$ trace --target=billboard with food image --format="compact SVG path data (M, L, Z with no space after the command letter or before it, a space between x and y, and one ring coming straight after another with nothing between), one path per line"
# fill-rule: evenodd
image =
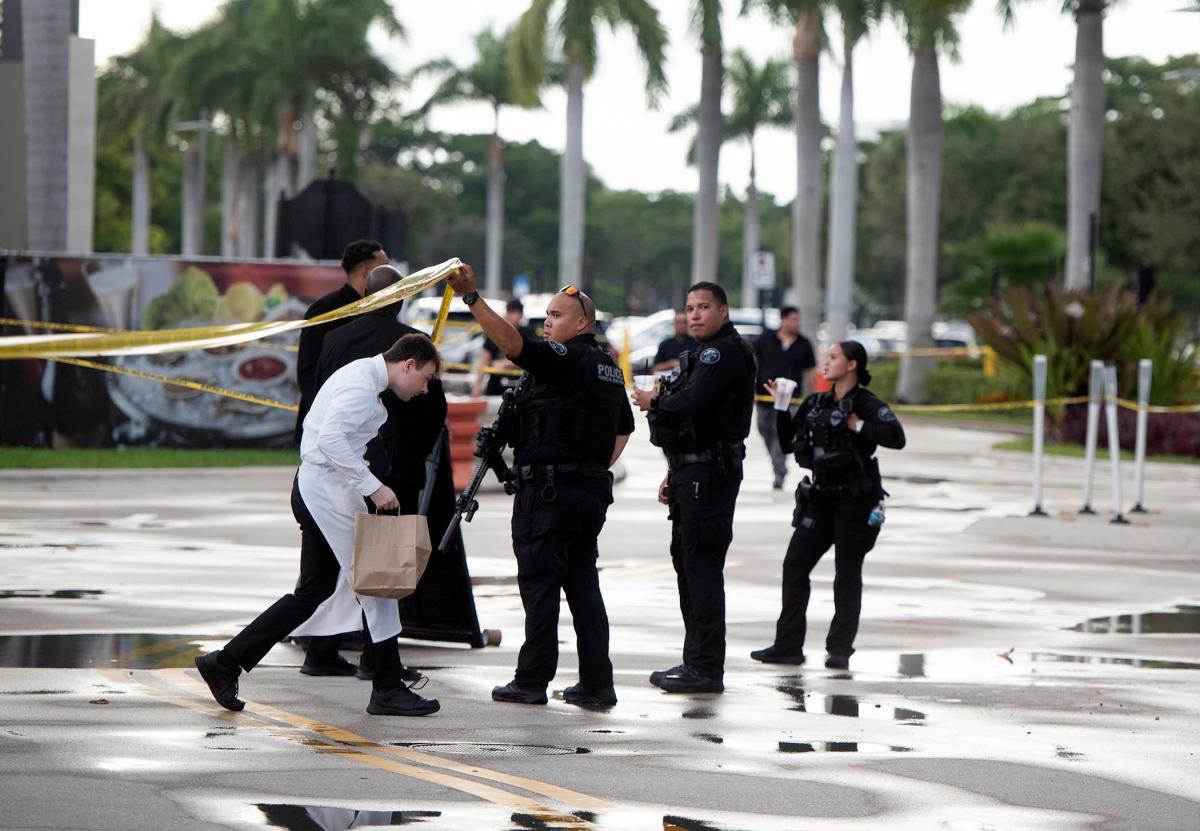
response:
M120 445L210 447L245 445L288 447L296 414L271 403L296 404L296 349L299 333L294 331L260 341L219 348L95 359L113 368L111 372L43 360L0 361L0 442L11 445L46 446L105 446ZM346 278L337 262L227 261L219 259L101 255L78 257L0 253L0 281L4 289L4 335L38 334L96 328L157 330L300 319L312 300L339 287ZM213 394L200 387L218 388L240 393L250 400ZM167 383L144 376L166 377L180 383ZM57 324L55 329L41 328L40 323Z

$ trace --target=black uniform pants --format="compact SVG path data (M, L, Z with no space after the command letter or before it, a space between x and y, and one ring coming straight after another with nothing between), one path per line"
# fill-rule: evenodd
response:
M525 613L525 639L520 651L514 679L520 686L544 689L555 676L558 659L558 629L561 592L565 593L577 639L580 683L593 691L613 686L613 674L609 654L609 623L598 579L598 536L603 527L611 497L611 476L584 480L564 481L561 476L552 489L543 482L525 482L515 498L512 522L513 543L518 567L518 584Z
M725 601L723 571L727 551L732 539L732 527L735 503L740 487L741 469L725 474L719 473L712 462L683 465L668 475L668 503L672 524L671 557L677 576L680 607L685 629L683 663L703 676L722 679L725 654Z
M301 530L301 555L299 580L294 591L282 597L256 618L227 644L223 651L246 671L252 671L272 647L313 614L319 605L333 594L340 574L340 564L301 497L298 482L294 482L291 497L292 510ZM376 667L375 688L385 688L401 684L397 639L393 637L373 644L368 630L364 639L365 647Z
M865 555L874 547L880 528L868 525L868 516L877 499L869 498L829 503L811 503L796 510L793 534L783 563L782 610L777 622L775 648L790 655L802 652L806 636L806 613L811 591L810 573L831 546L835 548L834 613L826 641L826 652L851 656L859 623L862 595L862 567Z
M351 634L357 643L358 632L312 637L306 649L306 662L321 665L331 664L336 660L343 638ZM395 492L400 505L399 514L414 514L418 512L421 487L413 483L405 481L383 481ZM367 630L365 615L363 621L363 632ZM373 669L369 658L365 661Z

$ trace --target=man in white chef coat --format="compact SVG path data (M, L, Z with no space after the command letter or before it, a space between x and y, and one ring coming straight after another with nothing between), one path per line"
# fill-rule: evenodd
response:
M389 389L404 402L427 392L429 382L439 374L441 360L434 345L424 334L407 334L384 353L351 362L334 373L321 388L304 420L300 465L292 492L292 509L302 533L300 577L295 591L282 597L247 626L222 649L196 659L196 665L217 702L229 710L243 710L244 702L238 698L238 676L253 669L277 642L310 617L320 604L332 595L339 579L348 581L353 550L355 515L366 511L365 496L379 509L398 509L397 495L370 473L364 456L367 443L375 437L388 415L379 395ZM366 618L365 649L370 652L376 671L367 712L374 715L422 716L438 711L439 702L416 695L404 682L396 640L401 628L397 603L392 599L354 595Z

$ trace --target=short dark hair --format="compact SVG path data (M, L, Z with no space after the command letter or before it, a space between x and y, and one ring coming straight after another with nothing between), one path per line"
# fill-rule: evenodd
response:
M793 314L799 314L799 310L797 307L788 305L780 308L780 315L781 319Z
M687 291L688 294L698 291L706 291L710 292L720 305L728 305L728 300L727 295L723 287L716 283L708 281L702 281L694 284Z
M362 239L349 243L344 250L341 263L344 272L348 275L357 267L363 263L372 260L376 252L383 250L383 246L378 241Z
M369 274L366 286L366 294L373 294L398 282L404 278L399 270L389 264L374 267Z
M524 314L524 306L522 301L516 297L506 302L506 311L512 312L513 310Z
M410 333L399 338L388 350L383 353L384 360L389 363L398 363L412 358L417 366L423 366L431 361L435 362L435 373L440 373L442 368L440 355L436 347L428 336L422 333Z

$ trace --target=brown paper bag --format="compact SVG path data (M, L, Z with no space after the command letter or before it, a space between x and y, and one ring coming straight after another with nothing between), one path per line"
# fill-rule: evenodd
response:
M413 593L428 563L432 549L426 517L422 515L369 514L358 513L355 522L355 542L351 571L351 581L354 592L365 596L403 598Z

